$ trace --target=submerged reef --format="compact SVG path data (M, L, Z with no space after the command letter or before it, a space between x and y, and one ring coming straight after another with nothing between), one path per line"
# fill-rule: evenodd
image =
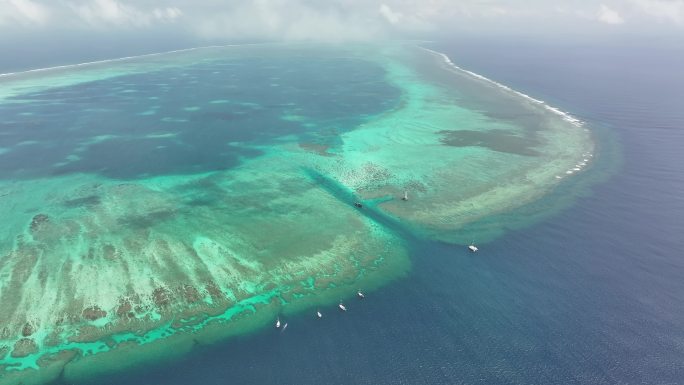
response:
M0 164L13 163L22 167L0 167L0 212L6 224L0 238L0 384L41 383L60 377L71 380L132 365L131 354L140 362L190 350L196 343L208 343L257 329L281 314L330 303L354 294L359 287L370 290L405 274L410 270L409 242L414 239L439 240L457 244L494 237L501 229L476 234L461 231L469 224L536 200L588 165L594 151L590 131L569 115L490 80L455 67L440 54L409 46L326 48L292 45L214 48L7 77L0 103L5 127L17 143L0 153ZM50 129L63 129L73 140L48 140ZM243 82L261 82L271 91L245 89ZM27 145L45 152L44 158L28 158ZM16 129L27 125L34 127L36 138ZM322 73L302 82L302 73Z

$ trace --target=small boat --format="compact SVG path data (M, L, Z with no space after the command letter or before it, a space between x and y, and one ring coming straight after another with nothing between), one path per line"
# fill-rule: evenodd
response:
M355 201L354 206L358 208L362 208L363 206L360 202L356 202Z
M403 201L408 201L408 195L407 191L405 191L404 196L402 198Z
M358 292L357 290L357 295L360 299L364 299L365 297L364 293L359 290Z
M343 303L340 303L338 306L340 310L345 311L346 313L347 309L344 305Z
M474 253L478 251L479 250L474 244L470 244L468 247L469 250Z
M280 328L281 324L280 320L278 317L277 320L275 324L276 329L277 328Z
M320 310L316 310L318 311L316 313L318 318L322 318L322 312L321 314Z
M286 329L288 325L288 323L285 323L282 328L281 332L284 332Z

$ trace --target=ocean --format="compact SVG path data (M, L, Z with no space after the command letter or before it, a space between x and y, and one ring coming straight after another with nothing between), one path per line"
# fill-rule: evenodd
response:
M684 382L684 262L681 255L684 250L684 163L680 160L684 138L684 73L684 53L679 45L632 43L545 44L534 41L433 42L425 46L446 54L457 65L572 113L590 127L596 143L595 159L578 180L560 184L541 199L479 221L478 228L494 227L496 236L478 243L480 251L474 255L460 245L411 237L406 246L411 265L409 272L366 294L364 300L346 299L348 311L343 313L328 305L321 320L309 311L288 315L286 331L264 326L248 334L211 344L198 343L190 355L83 380L91 384L314 384L584 384L645 383L676 384Z

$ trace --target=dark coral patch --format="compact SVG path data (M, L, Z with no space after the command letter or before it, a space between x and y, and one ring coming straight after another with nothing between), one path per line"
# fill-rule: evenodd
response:
M96 306L92 306L83 310L82 315L85 319L92 321L93 321L106 317L107 313L107 312L101 309L100 307Z
M16 342L12 351L11 356L18 358L25 357L32 354L37 353L38 349L37 345L33 339L27 338L22 338Z
M43 228L44 228L46 223L49 221L49 217L45 214L38 214L33 217L33 218L30 225L30 229L32 233L38 232L39 231Z
M35 327L29 322L28 322L23 326L22 331L22 336L24 337L28 337L32 335L35 331Z
M201 295L195 287L189 285L185 285L180 288L180 291L184 299L189 303L193 303L197 302L201 299Z
M99 204L101 202L101 198L97 195L91 195L84 197L76 198L64 201L65 206L73 208L73 207L92 206Z
M443 137L439 140L445 145L457 147L470 147L474 146L487 148L493 151L528 156L536 156L540 154L533 148L540 143L538 139L527 137L522 137L509 130L495 129L487 131L463 130L445 130L437 132Z
M171 301L171 294L167 289L162 287L159 287L154 290L152 295L154 303L158 306L161 307L165 307L169 305Z

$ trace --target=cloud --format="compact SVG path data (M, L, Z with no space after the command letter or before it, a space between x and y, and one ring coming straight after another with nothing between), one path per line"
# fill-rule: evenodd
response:
M684 0L631 0L631 2L637 9L639 11L656 19L661 22L673 22L680 25L684 23Z
M313 40L324 41L365 40L390 37L423 38L429 33L451 35L463 32L496 34L519 33L546 33L573 31L589 33L601 23L612 25L624 24L628 21L631 30L654 28L664 30L684 27L684 0L575 0L564 2L541 0L410 0L126 0L0 0L0 36L8 36L16 26L26 27L39 26L60 31L130 32L141 29L175 32L194 40Z
M150 26L153 22L160 21L172 21L181 16L182 14L181 10L175 7L157 8L145 11L119 1L113 0L95 0L83 3L69 3L69 7L81 20L90 25L100 28L107 25L111 25L122 26L126 25L139 26Z
M598 20L603 23L614 25L623 24L625 21L620 14L616 11L610 8L604 4L601 4L597 15Z
M155 8L152 13L157 20L173 20L179 17L183 14L179 8L173 7L162 8L164 9Z
M395 12L387 5L383 3L380 6L379 12L389 23L393 24L397 24L402 20L403 16L401 13Z
M316 5L311 5L301 1L275 0L257 0L248 2L242 2L225 8L194 23L191 27L200 37L212 39L254 39L332 41L355 40L367 40L383 36L383 32L377 20L368 19L366 15L353 12L348 12L344 9L323 3Z
M29 0L0 0L0 25L13 23L26 24L44 24L50 19L50 13L48 8L36 2Z

